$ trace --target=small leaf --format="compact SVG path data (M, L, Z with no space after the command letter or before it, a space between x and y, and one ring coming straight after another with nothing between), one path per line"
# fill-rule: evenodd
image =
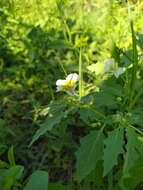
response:
M105 140L104 142L105 144L104 154L103 158L104 162L103 161L104 165L104 170L103 175L105 176L113 167L113 166L117 164L117 159L119 154L123 153L123 147L124 139L123 141L124 129L122 128L118 128L116 129L115 129L111 132L110 132L108 136Z
M11 187L15 185L16 181L20 178L23 172L24 168L24 167L20 165L18 165L11 167L12 168L6 170L4 174L3 189L4 190L11 190Z
M76 153L77 160L76 167L77 168L76 175L79 180L81 180L87 176L92 171L95 169L97 162L97 161L102 159L103 149L103 141L104 137L103 132L103 127L101 130L97 131L93 131L89 134L83 138L81 140L81 145Z
M9 164L1 160L0 161L0 169L4 168L8 168L9 166Z
M15 165L15 160L14 155L13 146L11 146L8 151L8 160L11 166Z
M29 180L27 184L26 185L23 190L48 190L48 173L44 171L38 170L34 172L29 178Z
M55 126L54 125L58 124L65 115L65 114L64 112L60 112L60 113L54 115L54 116L47 118L45 122L44 123L40 125L40 127L36 132L32 139L31 144L30 142L30 146L37 140L38 140L41 135L43 135L48 131L53 130L51 129Z

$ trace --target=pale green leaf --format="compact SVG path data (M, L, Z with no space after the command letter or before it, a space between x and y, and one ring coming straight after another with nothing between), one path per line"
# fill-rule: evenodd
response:
M24 167L20 165L18 165L11 167L12 168L6 170L4 174L3 186L3 190L11 190L11 188L21 176L23 172L24 168Z
M26 185L23 190L48 190L48 173L44 171L38 170L34 172L29 178L29 180L27 184Z
M8 160L11 166L15 165L15 160L14 155L13 146L11 146L8 151Z

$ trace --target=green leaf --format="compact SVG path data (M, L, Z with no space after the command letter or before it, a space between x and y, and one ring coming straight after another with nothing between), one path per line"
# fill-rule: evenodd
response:
M15 160L14 155L13 146L11 146L8 151L8 160L11 166L15 165Z
M89 134L83 138L81 140L81 145L76 153L77 163L76 162L76 167L77 171L76 172L76 176L78 180L81 180L87 176L89 173L95 169L97 162L97 161L102 159L103 151L103 142L104 138L103 131L103 127L101 130L97 131L93 131Z
M143 112L142 108L138 108L134 109L131 113L130 111L130 115L129 113L126 117L130 123L131 125L135 125L143 127L143 119L142 114L143 116Z
M48 190L48 173L44 171L38 170L34 172L29 178L29 180L27 184L26 185L23 190Z
M94 93L95 105L97 107L103 107L101 106L106 107L112 107L110 108L115 107L116 107L116 103L115 98L112 94L105 92L101 91L103 92L98 92Z
M110 132L108 136L105 140L104 142L105 144L104 154L103 158L104 162L103 161L104 168L103 176L104 174L104 176L108 173L110 172L113 167L113 166L117 164L117 159L119 154L123 153L123 148L124 138L123 140L124 134L124 129L122 128L117 128L115 129L111 132Z
M6 151L7 147L5 144L1 144L0 142L0 155L1 155Z
M80 119L87 124L89 124L94 121L96 120L96 114L92 111L88 110L90 109L84 108L82 110L81 108L79 112L80 114Z
M0 169L0 189L2 190L4 179L4 174L6 170L7 169Z
M100 88L105 92L112 95L112 96L121 97L123 96L123 90L122 86L115 81L111 80L113 79L107 79L109 80L105 80L105 81L101 83Z
M127 151L125 155L125 161L123 171L124 169L124 176L128 176L128 174L129 170L133 167L136 162L136 160L140 158L141 157L143 157L143 142L139 139L139 135L137 134L133 128L129 127L127 127L126 130L127 143L126 147L126 151Z
M139 32L136 33L137 37L136 42L138 46L142 49L143 49L143 33L137 33Z
M48 48L57 49L68 49L72 48L70 44L65 41L61 40L58 40L51 42L48 44Z
M9 166L9 164L1 160L0 161L0 169L3 168L8 168Z
M49 183L48 188L48 190L69 190L69 188L68 187L63 185L59 183Z
M3 189L1 190L11 190L11 187L15 185L16 181L20 178L23 172L24 168L24 167L20 165L18 165L11 167L12 168L6 170L4 174Z
M38 140L40 136L45 134L47 131L51 131L53 127L61 121L61 120L65 115L65 113L63 112L59 112L61 113L58 113L51 117L47 118L45 122L44 123L40 125L40 127L36 132L32 139L31 144L30 142L30 146L37 140Z
M125 187L127 187L126 189L134 190L138 184L141 184L139 183L143 182L143 157L141 158L135 162L134 166L130 169L129 174L130 175L126 178L124 180Z
M136 35L135 34L133 21L131 21L130 24L132 34L132 38L133 52L133 56L134 62L133 67L136 67L138 63L138 54L136 40ZM136 70L138 68L134 68L136 72Z
M86 176L86 181L93 183L97 182L96 183L96 184L98 187L102 186L104 181L103 174L103 161L101 160L97 162L95 170L92 171L88 176L87 178Z

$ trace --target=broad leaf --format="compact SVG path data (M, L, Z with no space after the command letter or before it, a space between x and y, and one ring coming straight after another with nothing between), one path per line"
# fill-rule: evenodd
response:
M23 190L48 190L48 173L44 171L38 170L34 172L30 177L28 182L24 188Z
M124 133L124 129L122 128L117 128L115 129L111 132L110 132L108 136L105 140L104 142L105 144L104 154L103 158L104 162L103 161L104 165L104 170L103 175L105 176L113 167L113 166L117 164L117 159L119 154L123 153L123 148L124 138L123 140Z
M102 84L101 82L100 88L105 92L114 96L118 97L122 97L123 95L123 90L122 86L115 81L111 80L113 79L107 79L109 80L105 80Z
M126 178L122 180L124 180L123 182L126 188L127 189L134 190L138 184L141 184L139 183L143 182L143 157L138 160L136 162L132 168L131 168L129 172L129 176Z
M88 110L90 109L84 108L79 111L80 115L80 119L87 124L89 124L96 120L96 114L92 111Z
M86 176L86 181L90 183L95 183L98 187L102 186L103 182L104 184L103 171L103 161L101 160L97 162L95 170L92 171L88 176L87 178Z
M115 107L116 106L115 97L112 95L108 93L104 92L96 92L94 95L95 102L95 106L98 107L102 107L100 106L106 107L110 107L108 106L112 107Z
M103 131L103 127L102 129L98 131L94 131L90 132L90 134L81 139L81 145L76 153L77 161L76 166L77 172L76 170L76 175L79 181L80 180L81 180L87 176L92 171L95 169L97 162L97 161L102 159L103 151L103 142L104 138Z
M143 157L143 143L140 139L139 141L139 136L135 131L133 128L129 127L127 127L126 132L127 141L126 150L127 151L125 155L124 172L124 176L129 175L127 174L129 170L133 167L136 162L136 160L140 158L141 157Z

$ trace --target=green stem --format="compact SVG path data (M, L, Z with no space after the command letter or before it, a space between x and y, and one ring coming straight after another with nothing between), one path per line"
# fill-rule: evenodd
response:
M130 83L130 87L129 102L129 108L130 110L131 106L135 93L135 82L137 78L136 79L136 75L138 64L138 55L136 42L136 38L133 25L133 21L131 19L130 24L132 36L132 40L133 52L133 62L132 73Z
M83 77L82 64L82 50L80 47L79 52L79 96L80 100L83 94Z
M65 15L63 9L60 4L60 3L57 2L59 1L56 2L60 17L62 22L61 21L63 28L63 33L66 41L70 43L71 45L72 43L72 38L70 30L68 24L67 24Z
M134 97L131 103L130 104L130 109L134 107L139 98L142 94L143 93L142 90L138 92Z
M63 63L62 65L60 61L59 60L59 64L61 68L65 75L66 78L67 74L67 73L63 65Z
M131 125L128 126L132 128L135 130L135 131L142 135L143 135L143 132L135 127Z

